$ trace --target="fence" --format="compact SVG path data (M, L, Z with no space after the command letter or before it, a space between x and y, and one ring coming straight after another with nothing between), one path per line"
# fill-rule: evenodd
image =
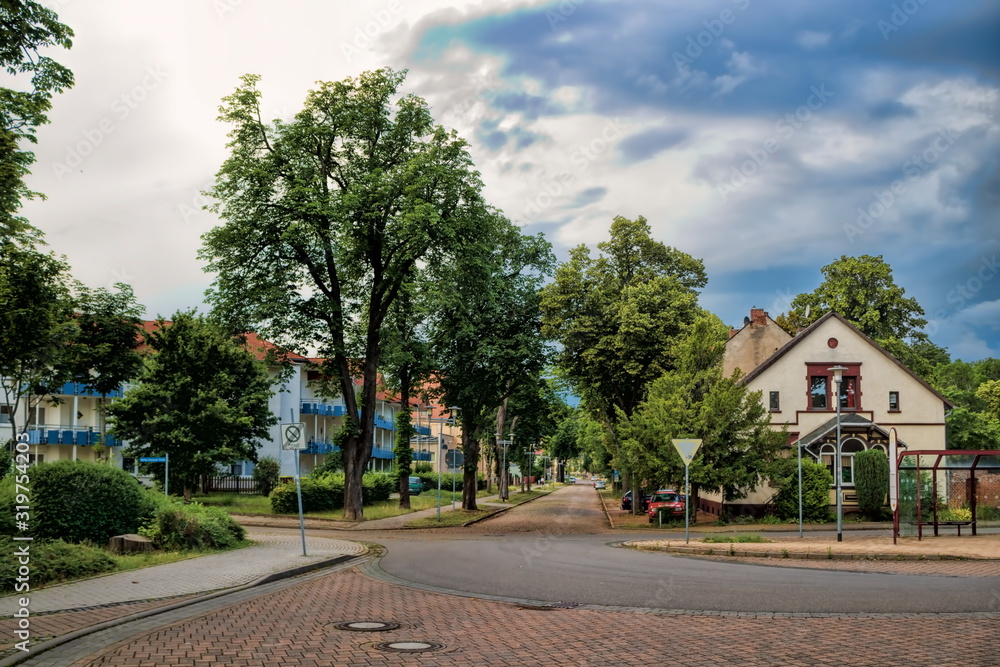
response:
M257 494L257 485L254 479L250 477L222 476L208 477L203 479L203 490L205 493L216 492L234 492L244 494Z

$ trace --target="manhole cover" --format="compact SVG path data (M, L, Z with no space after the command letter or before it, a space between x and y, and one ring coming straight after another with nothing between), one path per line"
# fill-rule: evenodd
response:
M336 628L341 630L361 632L378 632L392 630L396 629L400 627L398 623L390 622L357 621L359 622L345 622L334 624Z
M434 651L444 648L443 644L428 642L419 642L413 641L407 642L403 641L401 642L387 642L379 643L374 646L378 649L388 651L406 653L414 653Z

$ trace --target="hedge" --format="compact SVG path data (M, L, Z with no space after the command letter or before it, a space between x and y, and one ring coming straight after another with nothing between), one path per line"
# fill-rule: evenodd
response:
M149 528L141 529L140 533L150 538L157 548L169 549L230 548L237 546L245 537L245 529L221 508L206 506L196 503L184 504L178 501L172 501L162 505L158 510Z
M136 532L143 522L149 519L155 509L147 494L136 479L124 470L104 464L77 461L64 460L37 465L31 469L30 484L33 509L31 525L34 538L62 539L68 542L90 541L104 545L111 536Z

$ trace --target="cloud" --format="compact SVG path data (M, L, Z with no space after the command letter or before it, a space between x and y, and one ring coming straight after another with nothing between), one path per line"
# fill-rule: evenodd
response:
M817 49L825 46L829 43L831 36L829 32L819 32L807 30L803 30L796 34L795 41L803 48L808 50Z
M618 148L627 163L639 162L650 159L662 151L675 146L685 141L690 136L686 130L677 128L656 128L636 133L628 137L620 143Z

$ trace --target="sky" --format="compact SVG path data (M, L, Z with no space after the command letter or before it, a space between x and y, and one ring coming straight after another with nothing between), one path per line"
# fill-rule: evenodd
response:
M562 0L311 2L300 0L50 0L43 2L76 32L73 49L50 54L75 72L76 86L55 99L49 125L41 127L30 186L48 195L23 209L55 252L66 255L75 277L94 288L129 282L151 318L202 305L212 279L197 256L202 234L221 222L201 206L226 153L226 126L217 121L218 105L246 73L260 74L266 118L290 118L316 81L337 81L381 66L409 70L404 89L426 99L437 122L465 136L484 182L486 199L531 234L544 233L561 260L580 243L597 250L616 215L647 218L655 239L704 260L709 280L700 304L736 327L754 306L778 316L798 293L813 291L822 281L821 268L842 256L882 255L898 283L925 308L931 339L965 361L1000 356L1000 4L986 0L842 0L834 3L809 0Z

